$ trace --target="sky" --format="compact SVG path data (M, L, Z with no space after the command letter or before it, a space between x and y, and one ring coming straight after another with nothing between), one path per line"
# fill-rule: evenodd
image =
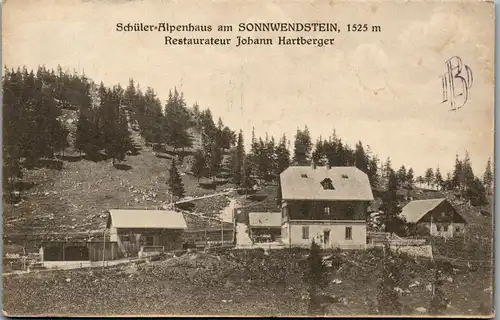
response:
M210 107L215 119L219 117L234 130L242 129L248 144L253 127L257 136L268 134L277 138L284 134L291 138L299 127L309 126L314 141L320 136L327 137L334 131L352 147L359 139L383 160L390 156L393 166L413 167L417 175L429 167L439 167L443 173L453 169L456 154L463 156L468 150L476 175L482 176L488 158L494 155L494 9L492 3L369 2L315 1L222 1L153 1L8 0L3 7L3 64L10 68L26 65L30 69L42 65L54 69L60 64L64 69L82 71L93 80L110 85L118 83L125 87L130 77L139 82L142 88L152 86L164 103L170 89L177 87L184 95L188 104L198 103L202 109ZM342 28L340 33L329 34L321 33L281 34L259 33L172 33L173 37L203 37L218 36L235 39L237 35L274 38L278 36L335 37L335 44L329 47L285 46L169 46L164 44L164 33L116 32L116 24L131 22L185 24L236 25L241 22L308 22L312 21L335 22ZM448 103L442 103L442 77L447 71L445 61L457 55L473 72L473 82L467 103L459 110L451 111ZM381 26L381 32L351 33L345 31L347 23L364 23Z

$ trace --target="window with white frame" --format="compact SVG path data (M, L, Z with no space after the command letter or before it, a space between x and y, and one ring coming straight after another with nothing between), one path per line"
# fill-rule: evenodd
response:
M302 229L302 239L309 239L309 226L303 226Z
M346 227L345 230L345 239L348 240L352 240L352 227Z

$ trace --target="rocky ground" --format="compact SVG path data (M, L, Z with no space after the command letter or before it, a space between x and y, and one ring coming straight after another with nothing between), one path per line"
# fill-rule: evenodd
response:
M224 315L304 315L307 311L307 284L302 281L306 265L307 251L282 249L265 253L261 250L235 250L222 253L195 253L153 262L100 269L42 272L4 277L4 311L11 315L130 315L135 314ZM326 311L332 315L366 314L374 310L369 306L376 301L378 265L380 254L372 250L343 252L334 256L341 262L328 269L328 285L325 292L332 299ZM450 300L446 315L477 315L481 307L483 312L492 305L491 271L482 269L472 272L457 269L446 280L444 287L445 293ZM425 262L408 261L403 271L404 285L396 289L404 308L404 313L414 315L426 313L431 295L430 272Z

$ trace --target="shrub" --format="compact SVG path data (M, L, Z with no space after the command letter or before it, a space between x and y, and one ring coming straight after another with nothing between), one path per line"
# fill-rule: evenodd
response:
M377 288L377 300L379 312L383 315L396 315L401 313L401 304L399 300L398 294L394 289L399 286L401 279L401 275L400 271L404 269L403 262L397 254L393 254L390 249L386 246L385 257L380 264L379 278Z
M309 314L314 314L314 315L323 313L324 311L320 301L320 294L321 290L327 286L327 276L326 269L323 263L321 252L321 248L313 241L311 246L309 255L307 259L308 263L308 267L304 275L304 282L309 285L309 306L308 310Z

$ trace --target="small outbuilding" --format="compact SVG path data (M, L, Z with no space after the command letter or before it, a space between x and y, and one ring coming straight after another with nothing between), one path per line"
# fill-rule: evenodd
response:
M108 228L110 244L115 244L120 256L129 257L142 256L147 254L172 250L182 249L183 241L183 232L188 228L182 212L163 210L140 210L134 209L122 210L114 209L108 211L107 230Z
M405 218L407 223L411 223L421 225L425 225L428 229L431 235L435 236L450 237L464 233L467 223L466 219L460 215L450 202L445 198L440 198L438 199L416 200L410 202L402 209L401 216Z
M249 212L249 225L250 235L251 239L257 242L271 242L280 241L281 237L281 224L282 224L280 212Z

